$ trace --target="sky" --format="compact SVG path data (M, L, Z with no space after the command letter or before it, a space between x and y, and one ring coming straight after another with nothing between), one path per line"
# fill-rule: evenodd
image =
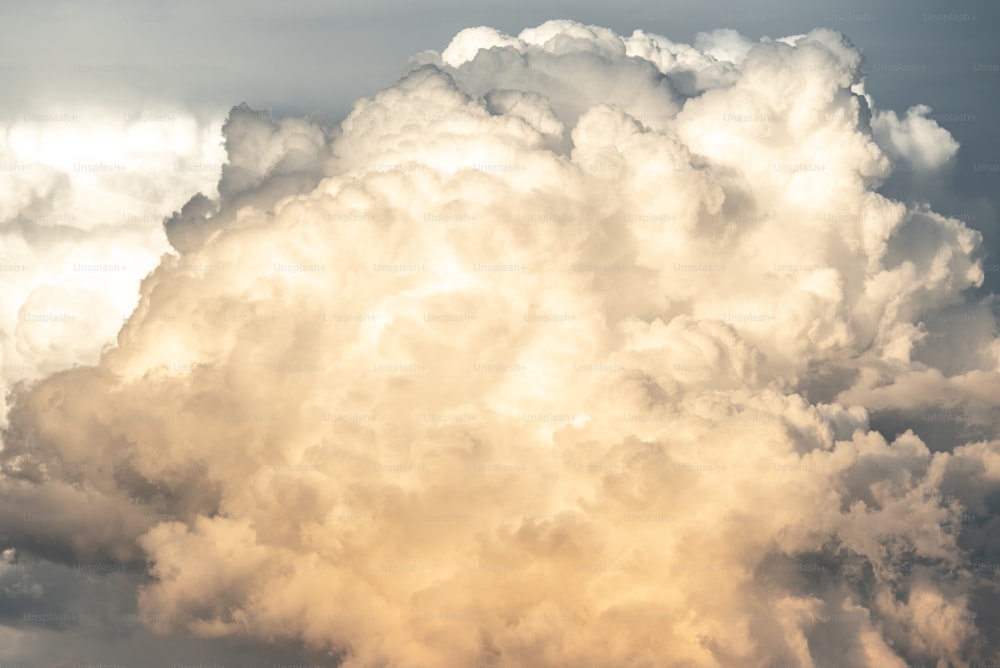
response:
M0 390L0 667L147 666L974 666L1000 662L1000 391L998 184L999 11L987 2L714 3L349 2L6 3L0 10Z

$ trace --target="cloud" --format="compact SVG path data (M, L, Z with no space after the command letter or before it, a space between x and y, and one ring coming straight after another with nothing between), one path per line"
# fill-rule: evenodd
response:
M964 431L965 420L995 434L996 332L991 300L969 296L983 280L978 233L916 201L893 199L879 191L901 161L929 174L954 154L954 141L918 108L901 121L864 93L859 50L830 29L752 45L731 31L706 34L691 48L640 31L631 36L557 20L511 37L485 27L462 31L442 53L419 54L396 85L358 103L338 129L316 118L279 120L240 105L224 124L227 160L216 195L195 196L165 226L174 250L142 282L139 304L97 366L64 371L16 392L3 447L3 542L45 555L150 564L138 601L154 632L299 641L350 666L649 666L968 664L998 656L987 613L996 602L998 547L991 534L999 443ZM946 420L957 428L924 430Z
M136 307L138 282L169 249L162 231L161 222L198 190L214 193L225 154L219 142L220 124L205 123L175 109L138 107L117 115L109 109L43 107L27 112L6 124L0 137L0 177L5 195L0 207L0 272L4 287L0 295L0 389L4 397L0 422L6 419L6 396L13 383L32 380L76 364L95 364L103 347L112 342L124 318Z

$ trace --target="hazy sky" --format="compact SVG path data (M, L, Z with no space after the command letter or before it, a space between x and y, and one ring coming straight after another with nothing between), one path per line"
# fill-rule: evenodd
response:
M0 6L0 353L0 666L351 666L684 666L787 665L902 666L1000 661L1000 417L1000 339L994 294L1000 290L999 8L992 2L636 2L174 2L7 2ZM810 33L804 42L761 40Z

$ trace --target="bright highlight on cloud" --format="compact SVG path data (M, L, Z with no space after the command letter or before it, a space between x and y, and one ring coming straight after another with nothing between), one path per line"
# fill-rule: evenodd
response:
M142 283L139 304L98 366L60 372L16 394L4 442L0 513L4 545L88 561L148 562L152 580L140 589L140 607L158 632L301 639L352 666L904 666L915 661L960 666L997 657L996 610L1000 548L995 537L1000 448L996 439L999 347L992 301L972 302L966 291L983 282L978 233L916 201L893 201L878 192L897 166L930 173L955 156L955 142L918 106L901 117L877 109L860 81L861 55L842 35L828 30L754 44L730 30L701 35L693 48L640 32L630 35L555 20L512 37L484 27L462 31L442 53L421 53L396 85L358 103L340 127L234 108L224 128L228 158L215 196L195 196L166 225L174 249Z
M154 267L167 248L161 226L162 221L189 198L192 191L214 189L225 154L220 144L219 123L206 125L178 111L142 110L116 115L100 109L28 111L5 126L0 137L0 186L5 194L0 203L0 371L0 390L5 397L15 381L32 380L75 364L95 364L102 348L113 341L125 317L136 307L136 284ZM0 404L0 424L6 417L6 404Z

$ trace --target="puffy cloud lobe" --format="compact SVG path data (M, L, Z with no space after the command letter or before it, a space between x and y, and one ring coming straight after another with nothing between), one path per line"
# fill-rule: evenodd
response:
M220 166L222 174L217 187L218 200L213 201L203 194L190 200L167 220L165 226L168 240L175 249L182 252L196 249L215 231L227 225L242 207L268 210L276 201L292 193L312 189L323 173L330 136L338 130L321 121L310 122L306 119L291 118L275 121L267 111L256 111L243 104L231 111L222 129L228 161Z
M880 143L895 158L905 160L924 169L938 168L954 157L958 149L958 145L948 132L926 116L932 111L927 105L918 105L909 109L902 120L890 110L878 115L873 124L873 131Z
M159 631L295 639L339 654L346 666L896 665L933 660L959 666L998 650L976 615L995 601L993 522L998 443L954 430L927 432L927 411L995 428L996 336L990 305L965 296L982 281L975 232L916 203L892 200L877 191L901 155L949 155L951 138L923 116L879 131L860 80L861 56L841 35L827 30L755 44L727 31L701 36L696 49L642 33L623 38L603 29L558 20L512 37L484 27L461 32L442 54L422 53L396 85L358 103L338 131L308 118L278 121L242 106L225 123L228 163L216 198L195 197L166 227L181 259L167 258L143 281L139 305L97 367L63 372L19 393L4 443L4 507L46 504L51 515L73 507L80 521L43 527L9 517L4 540L33 548L149 561L153 581L141 589L140 606L166 614L152 625ZM97 532L95 517L138 499L144 512ZM965 337L966 351L947 353L950 336ZM979 324L937 317L956 308ZM883 432L872 427L890 417L901 428Z

